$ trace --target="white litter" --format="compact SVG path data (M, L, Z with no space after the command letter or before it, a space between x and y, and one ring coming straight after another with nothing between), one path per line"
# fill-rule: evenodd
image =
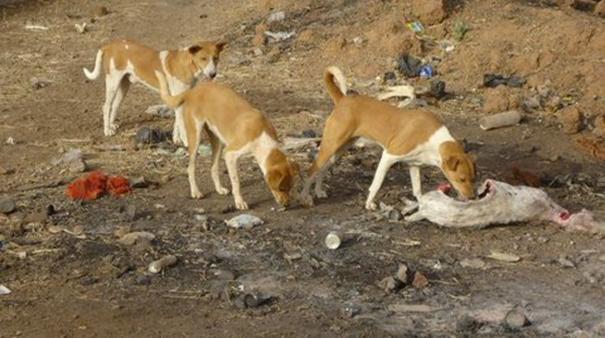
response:
M9 289L5 286L0 284L0 295L6 295L11 293L11 290Z
M418 221L424 219L445 227L470 228L481 228L489 225L531 221L548 221L553 222L567 229L592 232L605 232L605 222L596 219L590 211L586 210L573 214L553 201L543 190L525 186L512 186L504 182L488 179L483 183L478 199L466 201L457 200L448 196L442 190L437 190L426 193L418 200L418 212L406 217L407 221Z
M241 214L231 219L226 221L226 224L234 228L247 228L245 229L251 228L255 226L264 224L264 221L257 217L249 214Z
M281 21L285 19L285 12L283 11L277 11L272 13L268 16L267 21L269 23L279 21Z
M295 32L294 31L290 32L277 32L265 31L265 35L266 35L277 41L283 41L295 36Z
M406 99L399 103L397 107L402 108L408 105L413 101L414 101L416 97L415 92L415 88L410 85L401 85L399 86L393 86L387 88L387 92L379 94L377 97L377 99L382 101L394 97L405 97Z

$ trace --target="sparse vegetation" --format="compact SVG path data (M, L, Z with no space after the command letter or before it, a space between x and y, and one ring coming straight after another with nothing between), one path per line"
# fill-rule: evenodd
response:
M456 20L453 25L452 28L452 32L453 36L456 41L461 41L463 40L465 35L469 29L468 25L464 22L460 20Z

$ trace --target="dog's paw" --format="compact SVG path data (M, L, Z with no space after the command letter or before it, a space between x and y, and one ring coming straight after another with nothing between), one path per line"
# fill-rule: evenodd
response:
M315 190L316 197L321 199L329 197L328 196L327 191L319 189L321 190Z
M194 199L199 199L203 198L203 194L198 190L197 189L193 189L192 191L191 189L191 198Z
M220 195L228 195L230 192L230 190L226 188L222 187L218 187L220 188L216 188L217 193Z
M369 201L367 202L366 203L365 208L370 211L374 211L377 210L377 204L373 202Z
M235 205L238 210L248 210L248 205L244 200L240 199L236 199L235 201Z
M111 128L105 128L104 131L105 136L112 136L116 134L117 129Z

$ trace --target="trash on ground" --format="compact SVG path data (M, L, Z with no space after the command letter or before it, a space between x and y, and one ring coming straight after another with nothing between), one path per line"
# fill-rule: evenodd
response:
M255 308L266 304L273 298L270 296L266 296L258 294L254 294L250 293L246 294L243 298L246 308Z
M0 284L0 295L6 295L11 293L11 290L7 287L4 285Z
M101 197L103 194L108 193L113 196L121 196L130 193L132 189L128 180L122 176L108 176L104 173L100 171L94 171L85 176L77 179L66 187L66 193L70 199L90 201Z
M484 269L486 267L486 263L482 260L478 258L466 258L461 261L460 260L460 265L464 268Z
M142 241L149 242L153 241L155 239L155 235L152 233L145 231L139 231L135 232L131 232L123 235L118 241L123 244L128 245L133 245Z
M4 142L8 145L15 145L15 141L13 137L8 137L6 141Z
M267 19L267 23L275 22L284 20L285 18L285 12L283 11L275 11L270 14Z
M294 31L288 32L277 32L265 31L264 34L277 41L283 41L289 39L294 36L295 36L295 32Z
M423 25L418 21L411 21L406 24L407 28L411 30L411 31L415 33L419 33L423 31L424 29Z
M227 225L236 228L242 228L249 229L255 226L264 224L264 221L257 217L249 214L241 214L235 217L234 217L229 220L225 221Z
M401 73L407 77L415 77L419 76L421 68L423 64L422 60L416 58L405 53L400 56L397 62L397 70Z
M341 239L338 233L336 232L329 232L325 239L325 246L332 250L335 250L339 248L341 244Z
M500 252L498 251L491 251L490 254L485 258L489 258L495 260L506 262L517 262L521 260L521 257L518 256L513 254Z
M479 123L482 130L488 130L493 129L510 126L517 124L521 121L522 117L521 113L516 110L512 110L504 112L484 117L480 119Z
M409 271L408 267L404 264L399 264L398 270L395 276L396 278L404 284L407 284L408 282L409 277L410 277L408 273Z
M526 82L526 80L518 76L505 77L501 75L489 74L485 74L484 77L483 83L485 87L496 87L500 85L505 85L511 87L519 87L523 86Z
M156 144L164 141L169 138L168 133L158 128L142 127L136 132L135 140L137 144Z
M421 67L419 71L419 76L422 77L427 78L431 78L433 75L433 69L432 65L428 64L426 64Z
M406 106L416 98L415 91L414 87L410 85L401 85L395 86L387 87L388 92L379 94L377 97L378 100L386 100L393 97L405 97L406 99L400 103L400 106Z
M152 273L158 273L163 269L173 265L176 264L177 260L176 256L172 255L167 255L158 260L151 262L148 268L148 271Z
M174 110L169 107L166 105L155 105L148 107L145 111L145 113L148 114L157 116L165 118L172 117L174 116Z
M74 26L77 32L81 34L85 33L87 30L87 23L85 22L81 24L76 23Z
M430 84L430 87L429 94L434 97L438 99L440 99L447 95L447 93L445 90L446 85L444 81L436 79L433 79Z
M585 210L572 214L552 200L543 190L525 186L513 186L503 182L489 179L482 184L477 199L462 201L449 197L446 189L436 190L423 194L418 202L418 211L410 216L406 217L406 221L417 221L426 219L436 224L447 227L470 228L481 228L495 224L508 224L513 222L534 221L548 221L553 222L569 230L573 230L605 233L605 221L599 220L589 211Z
M25 25L24 28L30 30L48 30L49 28L45 26L28 23L28 24Z

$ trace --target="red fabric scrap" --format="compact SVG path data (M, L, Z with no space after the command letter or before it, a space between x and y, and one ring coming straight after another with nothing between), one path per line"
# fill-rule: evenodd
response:
M115 176L109 177L104 173L100 171L94 171L85 176L81 177L77 179L66 187L66 193L70 199L77 200L82 200L89 201L97 199L107 192L114 196L121 196L130 192L131 188L127 179L122 176Z

